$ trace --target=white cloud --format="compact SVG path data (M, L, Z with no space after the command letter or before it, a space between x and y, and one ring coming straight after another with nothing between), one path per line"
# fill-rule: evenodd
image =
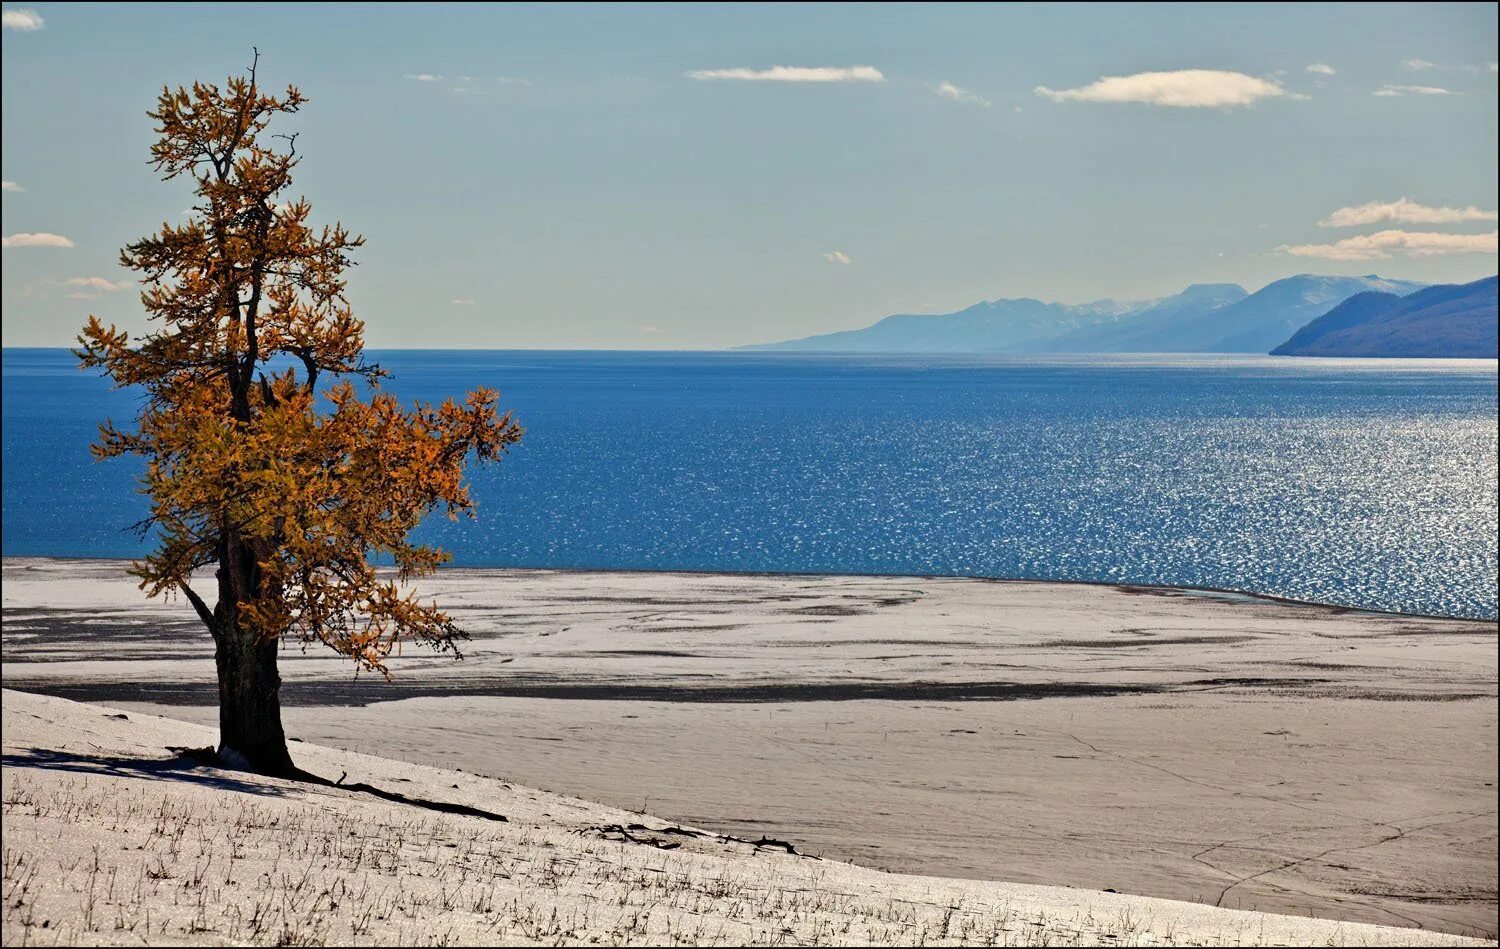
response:
M1331 65L1320 63L1315 63L1307 66L1306 71L1312 73L1331 76L1336 74L1336 70Z
M533 85L531 81L524 78L504 76L496 77L496 82L503 84L528 86Z
M439 74L422 73L416 74L406 74L404 78L420 82L434 82L441 81L443 77Z
M70 299L87 300L96 299L108 293L124 290L133 286L133 282L129 280L114 281L100 277L76 277L63 280L60 285L73 291L65 295Z
M1344 261L1354 261L1389 257L1396 255L1419 257L1463 253L1497 253L1497 231L1492 231L1486 234L1459 234L1432 232L1413 232L1398 230L1386 230L1367 235L1352 237L1329 244L1281 245L1275 250L1292 255Z
M17 183L9 180L3 180L3 192L23 192L26 190Z
M1490 73L1497 73L1497 71L1500 71L1500 63L1494 62L1489 62L1487 65Z
M851 258L841 251L835 250L821 255L826 261L843 265L847 265L852 262Z
M0 21L3 21L3 28L13 30L28 32L42 29L45 24L44 19L33 10L20 8L4 9L0 16Z
M639 332L649 334L659 334L663 332L663 330L656 326L648 324L644 324L638 327Z
M1318 224L1323 227L1354 227L1388 221L1407 223L1440 224L1474 221L1493 221L1500 218L1496 211L1488 211L1472 206L1461 208L1425 206L1405 196L1391 202L1371 202L1361 205L1339 208Z
M1455 94L1449 90L1441 87L1418 85L1399 85L1387 84L1372 94L1378 97L1398 97L1408 95L1421 95L1430 96Z
M849 67L803 67L773 66L768 69L737 68L689 71L684 75L696 80L720 80L765 81L812 83L861 81L883 82L886 77L875 67L861 65Z
M131 280L113 281L99 277L81 277L63 280L63 286L77 289L81 293L88 293L95 295L127 289L133 285Z
M450 300L451 305L472 306L477 305L473 299L465 298L459 298Z
M1036 86L1035 93L1058 102L1073 101L1112 103L1139 103L1175 107L1230 107L1251 105L1259 99L1290 96L1279 83L1236 72L1215 70L1190 69L1166 72L1147 72L1126 76L1105 77L1088 85L1072 89L1054 90L1044 86Z
M986 108L990 106L990 101L979 95L944 80L934 88L934 92L938 95L956 102L974 104Z
M1437 64L1420 58L1412 58L1404 60L1401 64L1402 68L1411 71L1423 71L1437 68Z
M32 247L58 247L69 248L74 246L74 242L64 236L48 233L27 233L23 232L0 238L0 247L9 248Z

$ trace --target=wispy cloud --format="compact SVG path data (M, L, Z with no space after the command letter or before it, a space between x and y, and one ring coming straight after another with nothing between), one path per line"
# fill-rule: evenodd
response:
M933 90L939 96L957 102L972 104L988 108L990 104L989 100L977 94L946 81L942 81Z
M1494 62L1489 62L1487 65L1489 72L1493 74L1499 72L1500 72L1500 63Z
M1291 96L1279 83L1231 71L1191 69L1165 72L1145 72L1126 76L1104 77L1088 85L1072 89L1054 90L1044 86L1036 86L1035 93L1058 102L1073 101L1108 103L1142 103L1161 106L1191 108L1225 108L1251 105L1260 99Z
M29 32L42 29L45 25L44 19L33 10L22 8L12 8L0 11L0 21L5 29Z
M1437 64L1420 58L1412 58L1401 61L1402 68L1411 71L1423 71L1437 68Z
M134 285L130 280L113 281L100 277L78 277L64 280L62 285L73 290L68 296L74 299L93 299L108 293L124 290Z
M4 180L3 183L3 192L25 192L24 188L14 181Z
M655 325L644 324L638 327L639 332L647 334L659 334L663 332L663 330Z
M431 84L447 82L454 84L449 87L450 92L475 95L490 95L490 90L481 85L488 80L470 75L454 75L423 72L425 73L406 74L403 78L417 82ZM493 80L497 85L531 86L532 82L525 78L509 76L497 76Z
M473 299L465 298L457 298L450 300L450 304L462 306L472 306L477 305Z
M1337 74L1335 68L1330 65L1322 63L1316 63L1306 66L1306 72L1330 76Z
M1411 85L1387 84L1372 94L1378 97L1397 97L1409 95L1438 96L1454 95L1451 91L1446 88L1422 85Z
M883 82L886 77L873 66L860 65L848 67L807 67L773 66L767 69L736 68L688 71L685 76L697 80L726 80L807 83L852 82L858 81Z
M824 253L821 256L829 262L843 265L847 265L852 262L851 258L846 254L841 251L836 250Z
M45 232L35 233L22 232L0 238L0 247L7 248L36 247L54 247L69 248L75 246L72 240L64 236Z
M1496 211L1487 211L1474 206L1461 208L1425 206L1407 197L1402 197L1392 202L1371 202L1361 205L1339 208L1317 223L1323 227L1353 227L1389 221L1404 223L1441 224L1475 221L1493 221L1500 218Z
M1495 254L1497 250L1497 231L1484 234L1457 234L1434 232L1414 232L1399 230L1386 230L1372 234L1353 237L1327 244L1281 245L1275 250L1286 254L1343 261L1352 261L1402 256L1420 257L1452 254L1475 253Z

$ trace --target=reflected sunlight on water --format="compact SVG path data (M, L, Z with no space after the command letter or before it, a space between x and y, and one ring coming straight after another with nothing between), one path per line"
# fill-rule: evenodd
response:
M522 445L499 467L474 472L478 521L434 521L423 529L462 565L945 574L1216 586L1373 608L1488 617L1496 616L1496 365L1494 361L1299 360L1264 357L862 357L663 353L403 352L378 353L403 398L436 399L479 384L497 386L529 431ZM6 350L4 366L4 554L128 557L141 549L125 528L145 513L121 465L94 466L85 449L99 417L130 413L130 397L76 371L63 351Z

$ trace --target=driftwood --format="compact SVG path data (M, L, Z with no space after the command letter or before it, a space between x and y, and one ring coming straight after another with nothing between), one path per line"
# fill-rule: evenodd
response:
M757 850L768 849L779 849L791 855L809 857L809 855L799 853L791 843L764 836L755 840L724 834L714 834L673 826L654 828L637 822L626 825L612 824L581 830L577 833L594 832L606 838L652 846L664 850L676 849L682 845L678 842L638 835L645 834L672 835L690 838L709 838L722 843L736 843L748 845Z

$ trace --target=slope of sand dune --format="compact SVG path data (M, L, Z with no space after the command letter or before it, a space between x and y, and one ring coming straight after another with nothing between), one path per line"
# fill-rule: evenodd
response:
M357 678L335 657L287 649L283 666L288 733L313 742L496 776L739 836L785 838L807 853L897 872L1068 886L1494 938L1496 931L1496 625L1304 606L1240 595L1144 588L943 579L450 570L422 584L474 635L463 662L411 653L394 663L395 681ZM217 722L211 644L184 603L144 602L118 562L4 561L4 685L208 724Z
M167 750L212 744L211 728L5 689L3 696L3 944L269 943L299 945L362 943L418 945L468 943L1014 945L1482 945L1451 935L1232 910L1087 890L895 875L790 853L776 842L737 839L490 779L304 744L297 747L298 760L315 772L401 794L403 803L337 787L319 787L221 770ZM487 811L488 816L436 812L433 803Z

